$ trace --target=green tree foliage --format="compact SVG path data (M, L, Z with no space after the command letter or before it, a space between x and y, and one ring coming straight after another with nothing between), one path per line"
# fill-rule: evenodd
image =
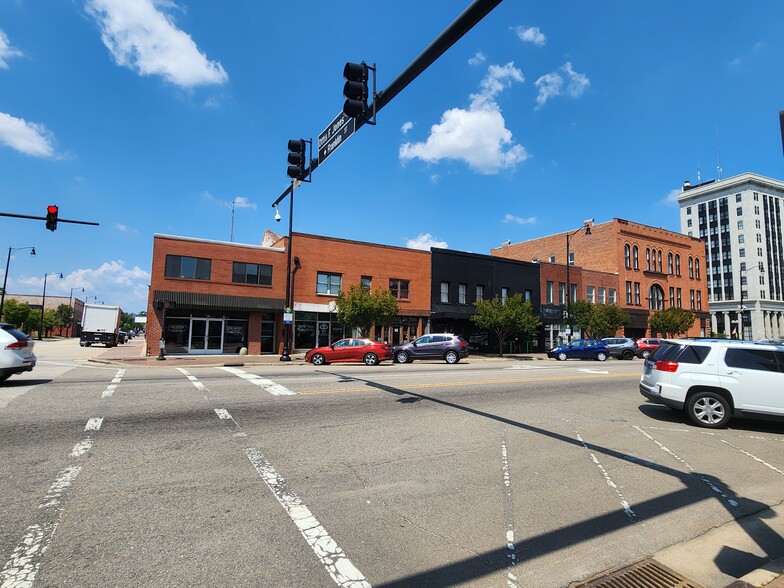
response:
M612 336L624 325L628 324L630 317L622 311L620 307L614 304L593 304L583 300L572 303L573 325L588 333L591 337L600 338Z
M479 300L475 302L476 313L470 318L479 328L494 332L499 339L500 351L502 356L505 341L511 336L517 334L523 335L537 331L541 325L541 320L533 314L532 302L524 301L521 292L508 297L503 305L498 295L490 300Z
M365 338L369 336L373 325L384 326L389 326L394 318L399 312L397 301L393 294L388 290L378 289L372 292L355 283L349 288L348 292L341 291L338 295L336 302L337 306L337 320L342 323L350 330L358 329L361 337Z
M685 334L694 323L696 319L696 315L692 311L676 307L672 307L656 312L649 318L649 327L652 333L661 333L666 337L676 337Z
M28 303L20 303L14 299L7 299L4 301L3 314L3 321L9 323L14 324L24 332L28 332L27 327L28 321L32 311Z
M63 330L73 324L73 308L67 304L60 304L55 311L55 326L59 331L61 336Z
M43 332L44 336L51 336L52 331L57 325L57 316L56 311L51 309L47 309L44 313L43 318Z
M121 312L120 329L128 331L135 329L135 315L131 313Z

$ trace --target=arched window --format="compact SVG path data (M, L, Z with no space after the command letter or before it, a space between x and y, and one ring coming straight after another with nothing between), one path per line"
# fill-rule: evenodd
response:
M658 272L661 273L663 272L662 257L662 252L660 249L658 252Z
M650 248L646 247L645 251L646 271L650 271L651 269L651 253Z
M688 259L688 268L689 278L694 278L694 261L691 255Z
M680 277L681 273L680 262L680 256L679 254L675 254L675 275L679 277Z
M700 268L699 259L695 258L694 263L695 273L695 277L696 279L700 279Z
M649 294L649 309L654 310L662 310L664 307L664 293L662 288L655 284L650 287Z
M627 269L631 269L631 252L630 247L627 243L624 247L624 252L625 266Z
M635 245L632 250L633 268L633 269L638 270L639 268L639 251L637 246Z
M674 273L673 255L672 253L668 253L668 274L671 275Z

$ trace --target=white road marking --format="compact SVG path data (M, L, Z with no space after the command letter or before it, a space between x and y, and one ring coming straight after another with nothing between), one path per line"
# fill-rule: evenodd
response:
M507 439L506 438L506 429L502 428L501 450L504 494L504 510L507 528L506 535L507 556L510 568L517 564L517 557L515 541L515 532L516 524L514 514L514 503L512 493L511 474L509 465ZM506 572L507 587L512 588L518 586L516 577L509 568Z
M726 493L713 482L705 477L696 473L691 465L675 453L643 430L638 426L634 426L639 432L659 446L663 451L671 456L682 464L694 475L706 484L713 491L718 494L728 502L732 507L736 507L740 504L733 499L729 498Z
M217 368L233 374L250 382L251 383L260 387L271 394L278 396L283 395L295 395L296 393L281 385L257 375L246 372L237 368L227 367L226 366Z
M726 444L735 449L741 453L751 458L772 470L780 474L784 475L784 471L781 470L748 452L738 447L727 441L722 439L721 442Z
M243 451L261 478L287 513L326 570L340 588L372 588L370 584L323 527L309 509L293 491L289 489L285 481L258 449L244 446ZM216 414L229 429L235 437L246 435L226 409L213 407ZM216 403L209 390L193 376L183 368L176 368L183 374L201 391L205 399L210 403ZM229 371L233 368L221 368Z
M597 374L601 374L605 375L609 374L609 371L604 371L588 369L578 369L578 371L588 373Z
M638 521L637 515L633 510L628 502L620 491L617 485L612 479L607 471L600 462L593 451L591 451L587 444L578 432L577 434L577 438L583 446L589 453L591 460L596 464L600 471L608 486L614 490L619 499L624 511L633 523Z
M31 588L41 564L44 555L50 544L63 513L65 500L68 492L75 482L82 466L71 465L60 471L48 491L43 501L38 507L37 521L30 525L9 559L0 573L0 588ZM79 459L92 448L94 434L99 431L104 417L93 417L88 420L84 429L86 436L76 444L69 455L69 459ZM117 371L111 386L117 387L126 371L122 369ZM105 390L101 396L102 400L110 397Z

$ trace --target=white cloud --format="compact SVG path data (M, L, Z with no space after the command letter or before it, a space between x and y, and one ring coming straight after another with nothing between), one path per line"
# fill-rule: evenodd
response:
M25 154L37 157L49 158L55 155L53 134L43 125L32 123L5 113L0 112L0 142L12 148Z
M518 224L531 224L536 223L538 217L530 217L526 218L515 216L511 214L506 214L503 220L504 223L510 223L510 222Z
M412 130L414 126L414 122L408 121L403 124L401 128L401 132L402 134L406 134L411 130Z
M431 247L444 248L448 248L447 242L437 240L429 233L425 233L423 234L419 234L416 238L407 240L406 247L415 249L428 251Z
M558 70L566 75L566 80L558 71L549 73L542 76L536 80L535 85L539 91L536 100L537 105L534 109L538 110L544 106L551 98L562 95L565 93L574 98L581 96L590 85L590 81L587 76L574 71L571 62L567 62Z
M507 128L499 106L495 100L496 96L513 83L525 81L522 72L511 62L503 66L492 65L480 85L480 92L470 95L471 103L468 109L454 108L443 113L440 123L432 125L427 141L400 145L399 156L401 160L420 159L428 163L436 163L444 159L462 160L472 169L483 174L493 174L504 168L512 168L529 157L524 147L513 142L512 133Z
M175 26L173 17L159 9L176 7L175 3L150 0L86 0L86 10L100 26L102 41L109 50L117 64L136 71L141 75L159 75L169 82L182 87L189 88L202 85L223 84L228 80L228 75L219 62L211 61L198 48L189 35Z
M236 208L247 208L256 209L257 205L244 197L236 197L233 202Z
M0 69L7 69L8 65L6 60L10 58L23 56L23 53L10 45L10 42L4 30L0 29Z
M681 188L675 188L668 193L662 201L664 203L668 205L678 205L678 198L682 192Z
M538 27L532 27L526 28L522 26L518 26L513 28L519 39L525 42L529 42L540 47L546 45L546 37L540 30Z
M486 56L481 52L477 52L473 57L469 58L468 63L473 66L480 65L486 61Z

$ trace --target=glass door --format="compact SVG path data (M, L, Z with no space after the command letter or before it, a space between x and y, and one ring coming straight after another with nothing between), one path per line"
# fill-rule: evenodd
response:
M214 319L192 318L191 321L189 354L214 354L222 352L223 325L223 319Z

